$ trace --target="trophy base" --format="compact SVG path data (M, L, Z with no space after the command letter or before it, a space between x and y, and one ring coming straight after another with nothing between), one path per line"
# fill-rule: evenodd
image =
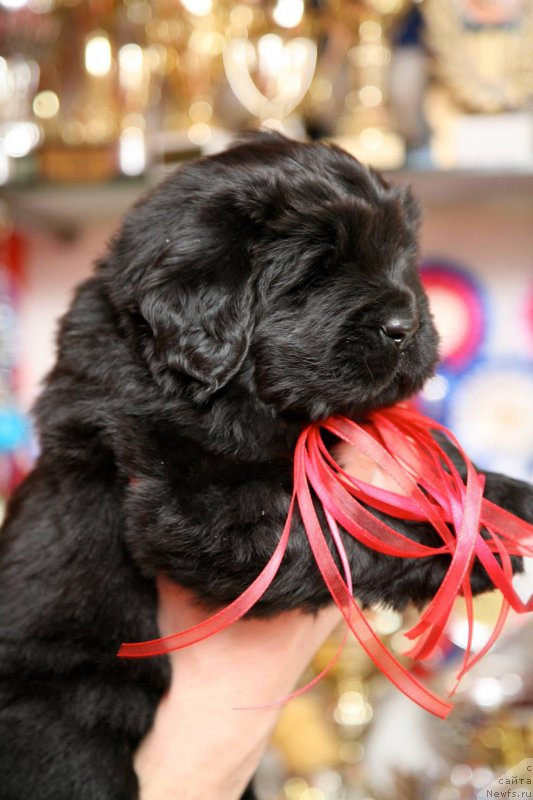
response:
M456 158L458 167L468 166L482 169L493 168L527 169L533 167L533 115L522 112L499 114L487 117L487 115L463 115L457 119L454 132Z
M430 125L432 129L431 144L431 154L436 167L443 169L512 170L533 170L533 113L528 110L487 114L461 112L446 94L434 92L430 98L427 107Z
M381 170L388 170L397 169L403 166L405 162L405 143L402 137L396 132L379 128L364 128L358 132L341 134L329 140L337 144L363 163Z
M81 146L73 146L47 145L40 153L40 174L44 179L63 183L74 182L98 182L116 177L119 173L116 142L108 145L87 147Z

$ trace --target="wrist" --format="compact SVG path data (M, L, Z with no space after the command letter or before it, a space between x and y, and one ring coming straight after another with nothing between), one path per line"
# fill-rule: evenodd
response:
M228 703L228 699L219 683L192 686L177 677L167 695L163 698L157 710L154 726L137 751L135 758L135 767L140 779L140 800L239 800L256 769L266 746L279 710L235 710Z

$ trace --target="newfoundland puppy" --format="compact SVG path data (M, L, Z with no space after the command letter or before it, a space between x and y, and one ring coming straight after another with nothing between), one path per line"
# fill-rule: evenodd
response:
M372 409L393 404L419 391L437 362L437 336L417 272L417 207L408 189L393 187L337 147L289 141L280 135L251 136L224 153L183 166L131 210L91 279L80 286L60 329L57 360L35 409L42 450L34 469L12 497L0 541L0 790L2 800L135 800L139 792L131 755L150 727L157 704L169 681L168 658L129 660L116 657L120 642L157 638L155 577L162 572L213 607L230 602L250 584L275 549L287 514L291 490L293 447L304 424L336 413L359 419ZM449 563L447 558L402 560L367 550L351 537L345 537L356 594L363 603L420 604L433 596ZM330 601L297 517L280 573L252 613L265 616L298 607L313 611ZM521 483L489 474L487 496L532 521L533 491ZM437 543L435 532L423 524L394 523L399 530L426 544ZM472 574L475 592L491 588L481 565Z

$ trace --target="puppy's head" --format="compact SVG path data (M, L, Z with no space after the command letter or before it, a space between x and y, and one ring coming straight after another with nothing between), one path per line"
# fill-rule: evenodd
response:
M351 415L396 402L415 392L432 373L437 358L437 338L417 272L417 208L408 190L394 188L340 149L321 144L301 144L277 135L256 135L220 155L198 161L179 170L133 210L112 247L112 257L105 263L113 299L132 326L155 379L168 394L186 385L196 401L202 402L245 374L259 399L285 414L314 419L341 412Z

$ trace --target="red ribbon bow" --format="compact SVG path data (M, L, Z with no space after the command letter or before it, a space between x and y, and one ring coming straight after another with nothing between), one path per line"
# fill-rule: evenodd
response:
M376 665L402 692L431 713L445 718L453 706L433 693L394 657L378 637L354 600L349 566L338 524L366 547L399 558L430 558L438 554L450 554L451 563L438 591L407 636L418 640L408 655L416 659L425 659L434 651L446 627L457 595L462 592L466 605L469 634L464 659L456 681L490 649L501 632L510 607L520 613L533 610L533 597L524 604L512 587L511 555L533 556L533 526L483 498L484 479L476 471L453 435L439 424L410 408L398 406L373 413L363 426L336 415L321 423L313 423L303 430L297 442L294 461L294 487L287 519L280 540L271 558L252 584L232 603L200 623L178 633L152 641L122 644L118 656L141 657L157 655L192 645L219 632L246 614L263 595L279 570L289 539L294 509L297 502L313 555L330 593L354 636ZM475 558L479 559L496 587L503 593L500 612L492 634L482 650L472 657L473 608L470 575ZM329 431L375 463L398 487L398 493L372 485L343 471L325 446L320 435L321 427ZM400 519L430 522L442 540L441 546L431 547L412 541L372 515L362 503ZM466 464L466 482L462 479L452 461L433 436L435 430L446 435L455 446ZM340 559L343 575L336 566L316 513L311 487L323 506L328 526ZM301 693L319 680L331 667L340 654L342 643L336 656L312 682L290 696ZM482 527L486 529L485 539L480 532Z

